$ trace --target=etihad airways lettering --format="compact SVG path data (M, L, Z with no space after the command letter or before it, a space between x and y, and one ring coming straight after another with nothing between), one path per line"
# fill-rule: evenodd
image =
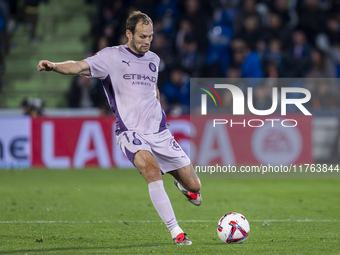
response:
M129 80L148 80L152 82L156 82L157 81L156 77L150 76L139 74L124 74L123 77L124 79Z

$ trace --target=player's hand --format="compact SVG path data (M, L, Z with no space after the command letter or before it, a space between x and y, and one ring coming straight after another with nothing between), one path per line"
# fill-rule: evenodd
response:
M49 61L45 60L41 60L38 65L37 68L40 71L52 71L54 69L55 65L55 64Z

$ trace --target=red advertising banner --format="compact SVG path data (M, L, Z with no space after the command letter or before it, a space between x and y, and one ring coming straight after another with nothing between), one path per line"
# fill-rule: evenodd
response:
M269 121L264 118L251 119L251 117L224 116L194 117L168 118L169 128L178 142L190 157L194 164L200 165L227 164L233 165L266 164L279 165L307 163L312 163L311 118L299 115L288 117L298 123L294 128L295 122L278 118L273 121ZM32 167L61 168L79 168L93 166L104 168L116 167L123 168L133 167L123 154L116 143L115 131L115 119L111 117L103 117L99 118L42 118L32 119Z
M114 165L112 155L114 124L114 118L37 118L32 120L32 166L37 167L44 166L50 168L68 168L72 167L79 168L86 166L99 166L105 168L110 167Z
M32 119L32 167L62 168L79 168L91 166L98 166L102 168L118 167L123 168L129 168L134 167L122 152L116 143L115 130L115 118L109 117L103 117L99 118L40 118ZM189 155L190 143L190 126L189 117L168 119L169 128L182 147Z
M269 119L268 117L257 117L254 119L249 116L244 117L228 115L206 116L192 116L191 121L192 127L191 138L196 151L191 153L191 159L195 164L204 166L217 164L228 165L241 165L262 164L281 165L308 163L313 162L312 157L311 126L312 118L300 115L291 115L286 119L273 116Z

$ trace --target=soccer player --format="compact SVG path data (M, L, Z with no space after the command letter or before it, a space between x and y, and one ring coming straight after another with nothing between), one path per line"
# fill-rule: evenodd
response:
M200 190L201 186L200 181L193 168L188 157L175 140L166 126L166 116L161 107L159 92L157 87L158 67L161 59L154 53L149 51L153 35L153 24L151 19L145 14L135 10L128 18L126 22L126 33L128 44L104 48L93 56L80 61L70 61L55 63L45 60L41 60L36 68L40 71L52 71L68 75L83 75L101 79L109 103L116 116L116 128L117 142L123 152L143 176L148 184L149 195L155 208L169 230L176 245L191 245L192 243L178 224L170 201L163 184L162 175L168 173L172 175L176 186L194 205L200 205L202 201Z

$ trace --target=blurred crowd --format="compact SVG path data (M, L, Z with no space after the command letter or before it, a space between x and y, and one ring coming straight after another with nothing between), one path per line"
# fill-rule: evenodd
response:
M38 24L39 14L39 5L42 3L48 3L49 0L0 0L0 93L2 89L2 76L5 70L5 56L9 53L11 42L11 38L17 27L19 23L23 23L27 32L28 36L28 43L37 43L36 29Z
M7 0L0 0L0 93L2 89L2 76L4 72L5 66L4 59L9 50L9 44L11 32L13 32L14 27L13 26L16 14L17 13L15 1Z
M101 0L96 2L98 10L97 17L93 23L92 34L95 39L92 51L95 52L105 47L126 43L125 30L125 20L131 11L138 10L146 13L153 19L155 34L151 49L160 56L161 61L158 85L161 92L163 106L168 113L175 114L189 113L190 92L189 85L190 77L266 78L340 78L340 2L329 0L167 0L156 1L152 0ZM338 85L325 82L319 85L309 87L313 96L309 106L315 109L339 107L339 90ZM259 84L254 86L254 95L263 101L271 101L272 89L267 85Z
M173 115L188 114L190 110L190 77L267 78L317 78L321 81L310 83L308 87L312 94L312 99L309 104L310 109L332 109L340 106L340 85L336 82L326 82L326 78L340 78L340 1L329 0L130 0L80 0L85 4L90 4L96 8L95 16L91 18L92 26L90 33L93 41L90 55L106 47L127 43L125 32L125 21L132 11L139 10L148 14L154 22L154 37L151 50L158 54L161 60L158 84L161 94L161 103L166 112ZM20 20L25 21L30 42L37 42L35 33L38 17L38 5L48 0L0 0L0 49L0 76L3 70L3 57L8 50L9 42L16 21ZM90 82L86 79L74 78L67 95L67 103L69 107L108 107L102 104L104 93L99 82ZM261 109L271 105L272 86L278 86L274 82L260 83L253 83L254 100Z

